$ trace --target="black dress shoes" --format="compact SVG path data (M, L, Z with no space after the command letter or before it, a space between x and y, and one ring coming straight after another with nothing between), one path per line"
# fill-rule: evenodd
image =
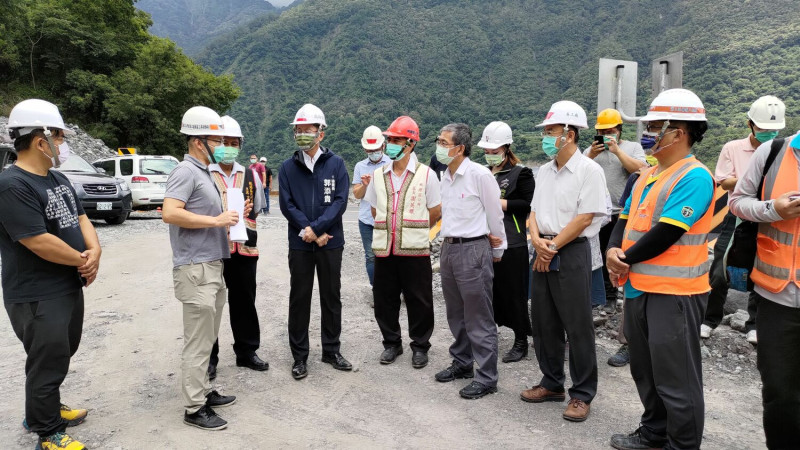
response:
M331 353L323 352L322 358L322 362L331 364L333 368L344 371L348 371L352 370L352 366L339 352Z
M461 378L474 378L474 371L472 366L462 367L453 362L451 366L441 371L435 375L435 379L440 382L449 382Z
M209 381L212 381L216 379L217 375L217 369L216 365L209 364L207 371L209 379Z
M428 358L427 353L420 351L414 351L412 358L412 367L418 369L425 367L428 363Z
M306 361L300 360L296 360L293 365L291 372L294 379L299 380L305 378L307 375L307 370Z
M236 365L240 367L246 367L253 370L258 371L265 371L269 369L269 364L261 359L254 353L251 356L242 358L237 357L236 361Z
M487 386L479 382L473 381L467 386L463 388L459 391L460 397L467 399L477 399L482 397L488 394L497 392L497 388L492 386Z
M390 364L394 362L398 356L403 354L403 350L402 346L396 346L390 347L385 349L382 353L380 357L380 363L384 365Z
M515 341L511 349L506 353L502 359L502 363L507 363L520 361L523 358L528 355L528 344L527 339L523 340L515 340Z

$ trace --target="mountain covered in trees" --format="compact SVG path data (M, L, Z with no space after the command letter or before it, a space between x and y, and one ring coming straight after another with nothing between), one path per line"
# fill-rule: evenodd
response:
M280 10L267 1L263 0L137 0L135 7L150 14L153 24L149 31L158 36L171 39L189 55L193 55L200 51L206 44L223 33L228 32L250 21L255 17L268 13L278 14Z
M439 128L452 121L471 124L476 143L484 126L495 119L509 121L515 132L515 149L525 159L544 159L535 125L543 118L552 102L562 99L575 100L587 110L591 127L596 113L598 59L605 57L639 62L639 115L643 115L651 99L650 61L673 51L684 51L684 87L694 90L707 106L710 130L696 151L713 168L722 143L747 135L746 112L757 96L774 94L786 101L791 133L800 126L800 20L800 2L791 0L543 0L309 0L278 15L266 15L216 40L197 56L198 61L218 74L231 74L243 93L229 112L244 126L247 151L267 155L274 162L286 158L294 150L289 122L300 105L310 102L323 108L329 125L324 143L345 157L349 165L363 157L358 141L364 128L372 124L385 128L398 115L409 114L419 122L423 139L418 151L425 159L433 153L433 141ZM582 133L582 142L587 146L594 132ZM625 137L632 137L635 126L627 126Z
M7 114L16 102L26 98L42 98L58 104L66 121L78 124L91 135L101 139L110 147L132 146L145 153L183 153L187 145L178 132L182 115L189 107L200 104L222 111L227 110L240 93L229 76L218 77L194 62L177 48L172 41L149 34L150 16L134 7L134 0L0 0L0 115Z

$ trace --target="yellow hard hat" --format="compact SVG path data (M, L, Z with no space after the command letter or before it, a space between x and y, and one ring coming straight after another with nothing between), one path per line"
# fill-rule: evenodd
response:
M620 112L614 109L610 108L602 111L598 114L595 129L607 129L615 127L623 123L622 118Z

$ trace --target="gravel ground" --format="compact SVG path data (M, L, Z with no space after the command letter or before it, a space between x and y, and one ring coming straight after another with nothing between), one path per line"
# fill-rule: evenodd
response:
M412 370L409 350L391 366L378 365L381 341L370 304L371 294L363 266L363 255L352 206L346 215L342 290L343 312L342 352L354 365L353 373L341 373L320 362L319 308L313 299L310 339L309 377L299 382L290 377L291 357L287 343L288 276L285 221L277 211L259 218L258 310L262 328L261 356L272 365L267 372L259 373L235 367L227 312L220 331L221 357L216 388L239 397L235 406L219 411L231 424L227 430L211 434L181 424L182 411L177 379L182 336L180 307L172 292L170 251L166 228L157 212L135 212L122 226L95 222L104 249L102 267L97 283L86 290L86 309L83 339L62 389L65 404L90 408L89 420L71 431L91 448L126 449L152 448L181 449L324 447L329 448L495 448L608 448L610 434L634 430L642 410L628 368L612 368L604 362L619 346L614 338L619 314L610 315L598 329L597 350L600 387L588 421L578 425L561 419L564 404L531 405L518 400L519 391L538 383L540 376L533 351L521 363L500 364L499 393L473 402L459 398L457 392L466 382L436 383L432 375L449 364L447 349L453 339L447 327L438 273L434 275L435 328L428 368ZM709 341L704 366L706 409L704 448L721 449L764 448L761 421L760 389L753 351L742 334L722 325ZM23 415L24 352L6 320L0 322L0 388L6 394L0 401L5 418L0 420L0 438L6 447L31 448L36 440L19 426ZM499 351L504 354L513 344L513 331L500 328ZM407 337L405 310L399 323Z

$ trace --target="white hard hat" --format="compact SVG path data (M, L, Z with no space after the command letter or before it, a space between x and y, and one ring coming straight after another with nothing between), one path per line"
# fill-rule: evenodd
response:
M305 104L296 113L294 120L291 124L292 125L317 124L323 127L327 127L324 114L320 108L312 104Z
M57 106L52 103L38 99L28 99L17 104L12 110L9 116L8 125L9 133L13 139L29 134L34 130L39 129L62 129L66 135L74 135L75 132L66 127Z
M691 91L679 88L666 90L660 93L651 103L648 113L640 119L641 122L662 121L670 120L683 121L706 121L705 109L702 102L698 96Z
M203 106L195 106L186 111L182 119L180 133L191 136L225 136L223 121L219 115L211 109Z
M370 126L364 130L361 141L362 147L367 150L375 150L381 147L384 143L385 139L380 128L374 125Z
M266 162L267 160L267 158L265 157L261 157L259 161L262 162Z
M477 146L486 149L495 149L505 145L509 145L513 143L511 126L501 121L494 121L485 127L481 140L478 142Z
M774 96L762 96L753 103L747 115L750 120L759 128L767 130L780 130L785 128L785 105L781 100Z
M536 126L543 127L556 124L571 125L581 129L588 129L587 118L584 109L574 102L570 101L559 101L552 105L544 121Z
M222 117L222 123L224 127L224 135L227 137L237 137L243 140L243 135L238 121L227 115Z

